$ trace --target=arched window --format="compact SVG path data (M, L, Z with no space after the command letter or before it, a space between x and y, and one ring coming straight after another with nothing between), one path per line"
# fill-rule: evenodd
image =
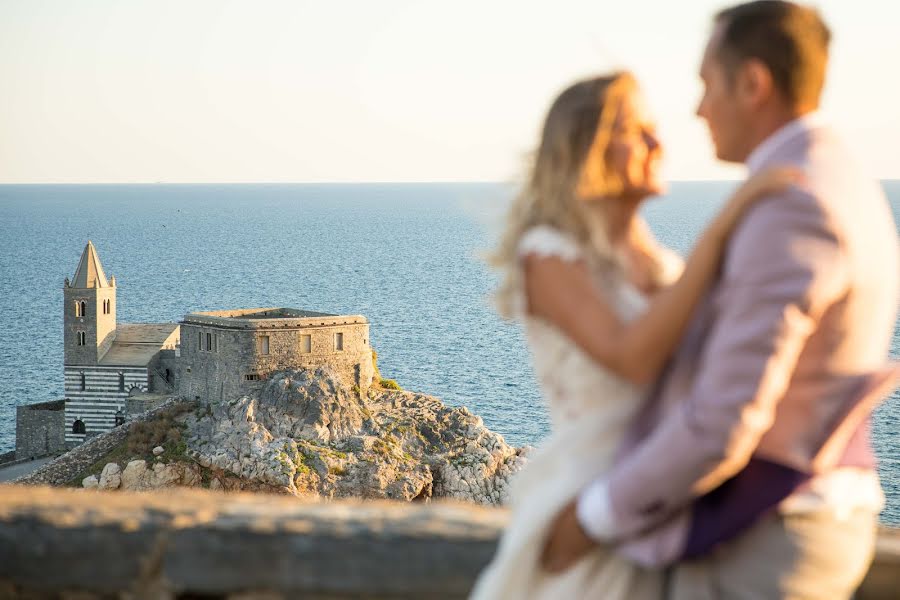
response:
M73 422L72 429L72 433L77 434L86 434L86 427L84 422L79 417Z
M119 381L119 391L124 393L125 389L125 376L123 372L118 373Z
M103 314L110 314L110 306L111 300L107 299L103 301Z
M84 317L86 313L86 302L83 300L75 301L75 317Z
M166 370L165 368L165 380L167 384L171 384L172 382L172 375L171 370L167 368Z
M80 387L82 391L86 391L86 376L84 372L82 372L84 371L80 372Z
M84 331L80 331L77 333L78 339L77 345L80 346L85 346L86 344L86 334Z

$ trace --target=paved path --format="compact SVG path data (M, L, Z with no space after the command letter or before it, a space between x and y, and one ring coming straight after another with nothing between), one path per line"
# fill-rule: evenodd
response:
M4 467L0 467L0 482L9 482L21 476L26 475L36 470L40 467L54 459L56 457L48 457Z

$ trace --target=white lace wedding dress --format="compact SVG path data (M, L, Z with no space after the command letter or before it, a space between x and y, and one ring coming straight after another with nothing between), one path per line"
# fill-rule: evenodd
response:
M549 525L561 509L585 486L608 469L625 432L644 398L646 390L621 378L594 362L561 332L545 321L525 316L523 295L521 311L537 377L551 417L552 433L513 481L510 497L511 518L492 561L477 581L471 597L477 600L599 598L611 600L661 599L661 574L632 565L607 548L598 548L561 575L553 576L540 569L539 558ZM575 261L581 257L580 248L571 238L550 227L538 226L525 233L519 247L520 255L535 254ZM630 283L622 281L604 285L603 292L624 320L632 319L646 309L647 301ZM674 279L680 269L680 259L671 253L664 268L668 279Z

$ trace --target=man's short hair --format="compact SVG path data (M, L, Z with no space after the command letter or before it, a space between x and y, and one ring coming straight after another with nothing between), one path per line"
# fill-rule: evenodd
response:
M831 32L815 9L781 0L758 0L724 9L715 16L715 22L722 27L717 56L730 76L748 59L760 60L770 71L776 87L793 106L806 105L817 106L824 84Z

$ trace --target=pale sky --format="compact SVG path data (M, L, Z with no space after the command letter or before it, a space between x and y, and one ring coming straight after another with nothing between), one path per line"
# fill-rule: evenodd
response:
M702 0L611 1L441 0L0 0L0 183L101 182L505 181L520 176L524 157L535 146L543 115L558 91L577 78L626 66L638 75L656 112L667 152L666 175L672 180L737 178L743 171L714 161L704 125L693 114L700 92L697 69L712 13L731 3ZM835 33L824 110L877 178L900 178L900 82L895 74L900 64L900 3L889 0L825 0L817 3Z

